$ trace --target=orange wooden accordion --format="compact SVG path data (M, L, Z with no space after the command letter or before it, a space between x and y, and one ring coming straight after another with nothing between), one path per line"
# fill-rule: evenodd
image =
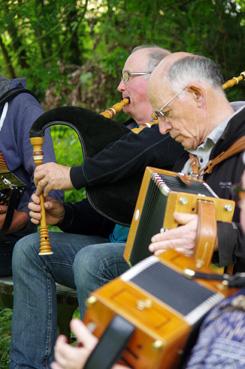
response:
M91 369L95 368L106 369L111 368L113 364L120 356L122 363L134 369L174 369L178 368L182 354L189 336L194 327L198 325L205 313L226 296L234 292L234 289L227 289L221 281L191 280L185 277L195 269L195 262L194 258L187 257L170 249L159 257L152 256L145 259L118 278L97 290L88 298L88 308L85 318L85 324L94 328L93 333L100 338L99 342L94 351L88 360L84 369ZM210 268L201 268L202 272L211 273Z
M166 229L174 228L178 226L173 215L175 211L192 214L199 213L200 207L204 205L208 206L206 217L210 222L213 215L213 226L215 227L217 221L231 222L235 207L234 201L219 198L205 182L192 179L179 173L172 172L150 167L147 167L145 171L131 224L124 255L125 259L132 265L134 265L141 260L150 255L148 246L151 242L152 236ZM202 252L206 241L204 236L203 242L201 235L200 240L203 244L198 248L197 253ZM206 224L200 224L200 230L205 232L208 227ZM209 265L209 259L206 264Z

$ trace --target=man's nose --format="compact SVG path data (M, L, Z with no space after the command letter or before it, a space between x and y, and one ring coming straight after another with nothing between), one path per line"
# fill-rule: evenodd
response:
M125 88L125 84L122 79L117 87L117 89L120 93L121 92L125 91L126 87Z
M159 130L161 134L165 134L169 132L171 129L171 125L166 118L164 119L159 118L158 121L159 119Z

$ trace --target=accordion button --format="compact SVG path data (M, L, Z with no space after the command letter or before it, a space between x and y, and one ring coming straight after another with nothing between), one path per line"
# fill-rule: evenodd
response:
M91 296L86 300L86 304L87 306L92 305L97 302L97 298L96 297L92 295L93 296Z
M229 204L226 204L224 207L225 210L229 212L233 211L233 206Z
M180 204L185 205L188 203L188 199L187 198L182 196L182 197L179 198L179 200Z
M138 310L142 311L148 308L151 308L152 306L152 301L150 299L146 299L144 300L139 300L136 302L136 306Z
M161 349L162 347L163 349L164 344L162 340L155 340L152 345L153 348L157 350Z
M136 222L139 218L140 214L140 210L138 208L135 212L134 218Z

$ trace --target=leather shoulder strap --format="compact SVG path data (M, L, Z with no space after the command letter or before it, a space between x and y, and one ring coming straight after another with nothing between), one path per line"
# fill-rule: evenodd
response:
M38 100L36 96L29 90L24 88L17 88L19 87L12 89L8 91L2 96L1 95L0 101L0 105L11 100L16 96L21 93L28 93L30 94Z
M245 136L244 136L240 138L232 145L225 151L224 151L213 159L210 160L204 169L202 174L211 174L215 166L219 164L219 163L236 154L245 150Z

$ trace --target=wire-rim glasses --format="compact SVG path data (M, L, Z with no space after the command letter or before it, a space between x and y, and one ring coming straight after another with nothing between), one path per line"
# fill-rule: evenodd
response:
M125 70L122 73L122 77L121 79L124 83L128 82L130 78L140 76L151 74L151 72L132 72Z
M164 104L159 110L155 110L153 113L153 115L154 119L165 118L167 117L169 112L168 111L164 111L164 109L172 103L184 90L184 88L179 91Z

